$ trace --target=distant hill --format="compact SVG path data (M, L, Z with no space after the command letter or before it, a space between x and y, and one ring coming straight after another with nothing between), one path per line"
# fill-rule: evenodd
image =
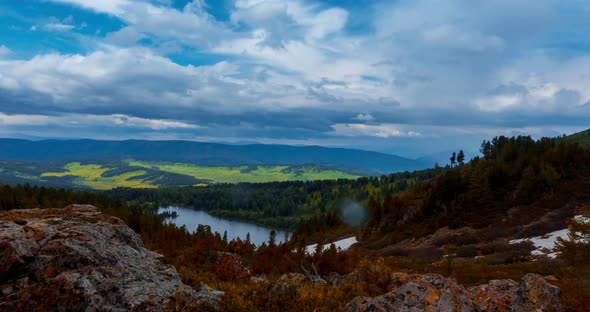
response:
M311 164L343 169L353 172L365 174L376 174L424 169L433 165L429 160L415 160L393 155L375 152L351 149L309 146L264 145L260 144L238 146L225 144L184 141L155 141L137 140L115 141L80 140L50 140L34 141L15 139L0 139L0 160L39 161L75 161L117 159L133 158L139 160L181 162L210 166L265 165L300 165Z
M569 143L579 143L580 145L590 147L590 129L586 130L569 135L562 138L559 139Z
M494 239L510 239L545 235L550 232L568 228L566 223L575 213L578 208L590 204L590 149L569 144L561 145L554 144L565 138L533 140L529 137L498 137L482 146L482 156L467 163L450 169L431 180L425 181L407 192L397 195L374 196L368 200L369 220L360 238L367 248L375 249L390 248L382 251L395 256L391 246L407 248L409 239L432 235L429 242L420 241L421 247L429 246L438 248L450 242L459 246L469 244L488 243ZM445 231L438 231L447 226Z

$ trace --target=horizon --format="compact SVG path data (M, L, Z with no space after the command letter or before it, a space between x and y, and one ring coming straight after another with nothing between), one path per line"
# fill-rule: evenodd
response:
M0 137L23 139L172 140L240 145L265 144L359 149L412 158L461 149L476 153L481 142L496 136L530 135L534 138L559 136L587 129L590 118L590 75L590 39L583 31L589 27L590 3L582 1L483 1L468 5L460 1L435 2L427 0L412 1L254 0L26 0L0 4L0 35Z
M201 141L182 139L170 139L172 140L134 138L114 139L79 138L29 138L7 137L0 137L0 140L9 139L29 141L33 142L54 140L59 141L81 141L85 140L94 141L114 142L135 141L171 142L174 141L178 142L201 143L236 146L244 146L263 145L280 146L303 147L316 147L332 149L343 149L370 152L374 152L394 156L417 160L421 158L426 158L430 157L434 159L441 160L438 154L447 153L453 153L454 149L441 150L434 152L423 154L407 155L402 153L398 153L376 150L352 147L350 146L330 146L316 145L294 144L268 143L263 143L252 141L233 142L215 141ZM477 149L471 150L458 148L458 150L463 150L467 155L469 159L481 154L479 150L480 146L477 146ZM572 133L564 133L561 135L571 135L578 132ZM540 139L541 137L530 136L534 139ZM560 135L554 136L559 138ZM490 138L485 139L486 140L490 140ZM581 131L587 130L586 128Z

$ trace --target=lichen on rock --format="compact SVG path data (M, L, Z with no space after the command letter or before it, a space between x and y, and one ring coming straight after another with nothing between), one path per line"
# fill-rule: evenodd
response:
M134 311L175 311L196 308L202 303L215 307L219 305L221 293L196 291L183 283L175 269L163 261L163 256L146 249L139 236L120 219L101 213L96 207L85 205L74 205L61 209L38 209L16 210L0 213L0 311L43 310Z
M473 311L516 312L535 311L552 312L563 311L559 298L559 289L549 283L541 276L534 274L528 274L521 280L520 284L512 280L493 280L486 284L472 287L466 290L463 286L457 284L453 278L445 278L437 274L409 275L404 283L383 295L375 297L356 297L346 305L343 311L350 312L362 312L377 311L381 312L398 311Z

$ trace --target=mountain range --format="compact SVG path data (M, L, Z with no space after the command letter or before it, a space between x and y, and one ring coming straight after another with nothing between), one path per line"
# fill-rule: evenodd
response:
M250 145L232 145L216 143L207 143L187 141L158 141L136 140L117 141L79 140L47 140L35 141L16 139L0 139L0 159L5 160L34 161L76 161L107 160L132 158L138 160L180 162L211 166L264 165L299 165L312 164L336 168L362 174L378 174L405 171L412 171L434 166L434 162L431 158L412 159L377 152L342 148L331 148L316 146L298 146L254 144Z

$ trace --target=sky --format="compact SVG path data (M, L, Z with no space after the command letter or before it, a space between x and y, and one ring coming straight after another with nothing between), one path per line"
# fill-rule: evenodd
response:
M65 0L0 0L0 137L39 139L44 138L65 138L183 140L215 142L308 145L358 148L414 157L458 149L477 151L482 140L501 135L555 136L590 128L590 0L374 0Z

